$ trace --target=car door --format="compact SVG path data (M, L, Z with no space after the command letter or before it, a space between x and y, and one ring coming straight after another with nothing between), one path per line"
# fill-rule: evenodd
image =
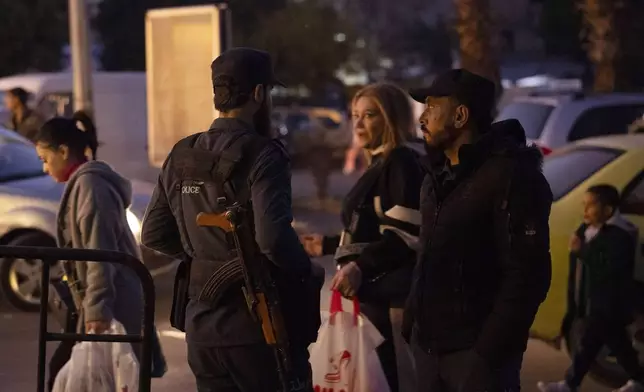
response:
M637 281L644 283L644 170L642 170L628 186L624 189L621 210L622 214L639 228L639 242L637 248L637 257L634 275Z

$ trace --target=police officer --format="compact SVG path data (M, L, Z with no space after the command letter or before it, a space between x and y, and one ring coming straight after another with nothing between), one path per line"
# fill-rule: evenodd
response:
M545 299L550 283L549 227L548 222L552 198L550 188L541 171L542 155L536 147L527 146L525 133L518 121L512 120L491 124L495 98L495 85L491 80L458 68L438 76L430 87L413 91L412 97L426 106L420 118L421 128L429 150L425 164L428 170L421 191L421 250L405 312L404 335L412 340L419 391L516 392L520 390L520 367L530 328L540 303Z
M189 287L185 323L189 365L196 377L198 392L241 391L239 392L282 391L273 350L266 344L260 324L253 318L242 291L243 279L228 279L234 270L229 262L235 251L224 231L216 228L197 226L195 219L199 213L221 211L221 204L237 203L248 207L249 214L241 224L254 227L254 243L241 243L244 255L255 254L256 260L246 260L247 267L260 265L249 261L264 260L277 284L290 345L291 368L286 389L292 391L312 391L307 346L315 340L320 323L319 298L324 271L312 264L292 226L290 167L288 155L277 141L270 139L271 88L279 83L273 73L271 57L268 53L248 48L234 48L223 53L211 64L215 106L220 114L208 131L188 137L177 143L164 164L142 227L142 242L145 246L174 257L191 259ZM212 280L220 283L215 287Z

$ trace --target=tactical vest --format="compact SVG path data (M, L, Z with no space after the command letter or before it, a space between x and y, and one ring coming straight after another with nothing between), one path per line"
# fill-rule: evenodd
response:
M195 134L179 142L172 151L169 169L172 173L172 195L169 199L183 242L188 246L188 253L192 256L188 294L190 298L215 304L223 295L234 288L241 288L243 281L242 268L234 244L233 236L216 227L201 227L196 224L196 218L199 213L221 213L225 211L225 207L236 202L243 206L250 206L250 186L248 180L249 173L258 155L271 140L258 135L246 134L237 135L222 144L222 135L217 139L213 150L207 150L194 146L200 134ZM246 215L243 224L253 225L252 213ZM257 245L253 244L258 255Z

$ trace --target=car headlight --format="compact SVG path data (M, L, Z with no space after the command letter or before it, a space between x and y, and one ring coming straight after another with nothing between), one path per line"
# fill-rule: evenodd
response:
M141 223L139 219L132 211L128 209L126 212L126 216L128 225L130 229L134 235L137 240L138 241L140 237L141 229Z

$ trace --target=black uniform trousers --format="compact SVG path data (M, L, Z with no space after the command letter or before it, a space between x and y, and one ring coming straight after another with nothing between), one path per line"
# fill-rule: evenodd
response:
M196 378L198 392L282 392L273 349L265 344L225 347L211 347L188 341L188 363ZM291 347L292 373L288 379L289 391L300 392L313 392L311 368L309 362L309 353L306 347Z
M420 348L417 342L417 338L413 332L412 337L412 348L416 367L417 385L417 392L519 392L521 388L520 373L523 357L523 353L518 354L497 368L492 369L486 366L481 358L472 349L440 354L429 353Z
M637 353L633 347L632 342L628 335L626 323L617 318L605 317L594 317L592 316L588 318L577 352L574 355L571 367L567 370L565 379L568 386L573 390L578 388L594 362L597 355L604 345L608 346L630 379L640 382L644 381L644 373L639 364Z

